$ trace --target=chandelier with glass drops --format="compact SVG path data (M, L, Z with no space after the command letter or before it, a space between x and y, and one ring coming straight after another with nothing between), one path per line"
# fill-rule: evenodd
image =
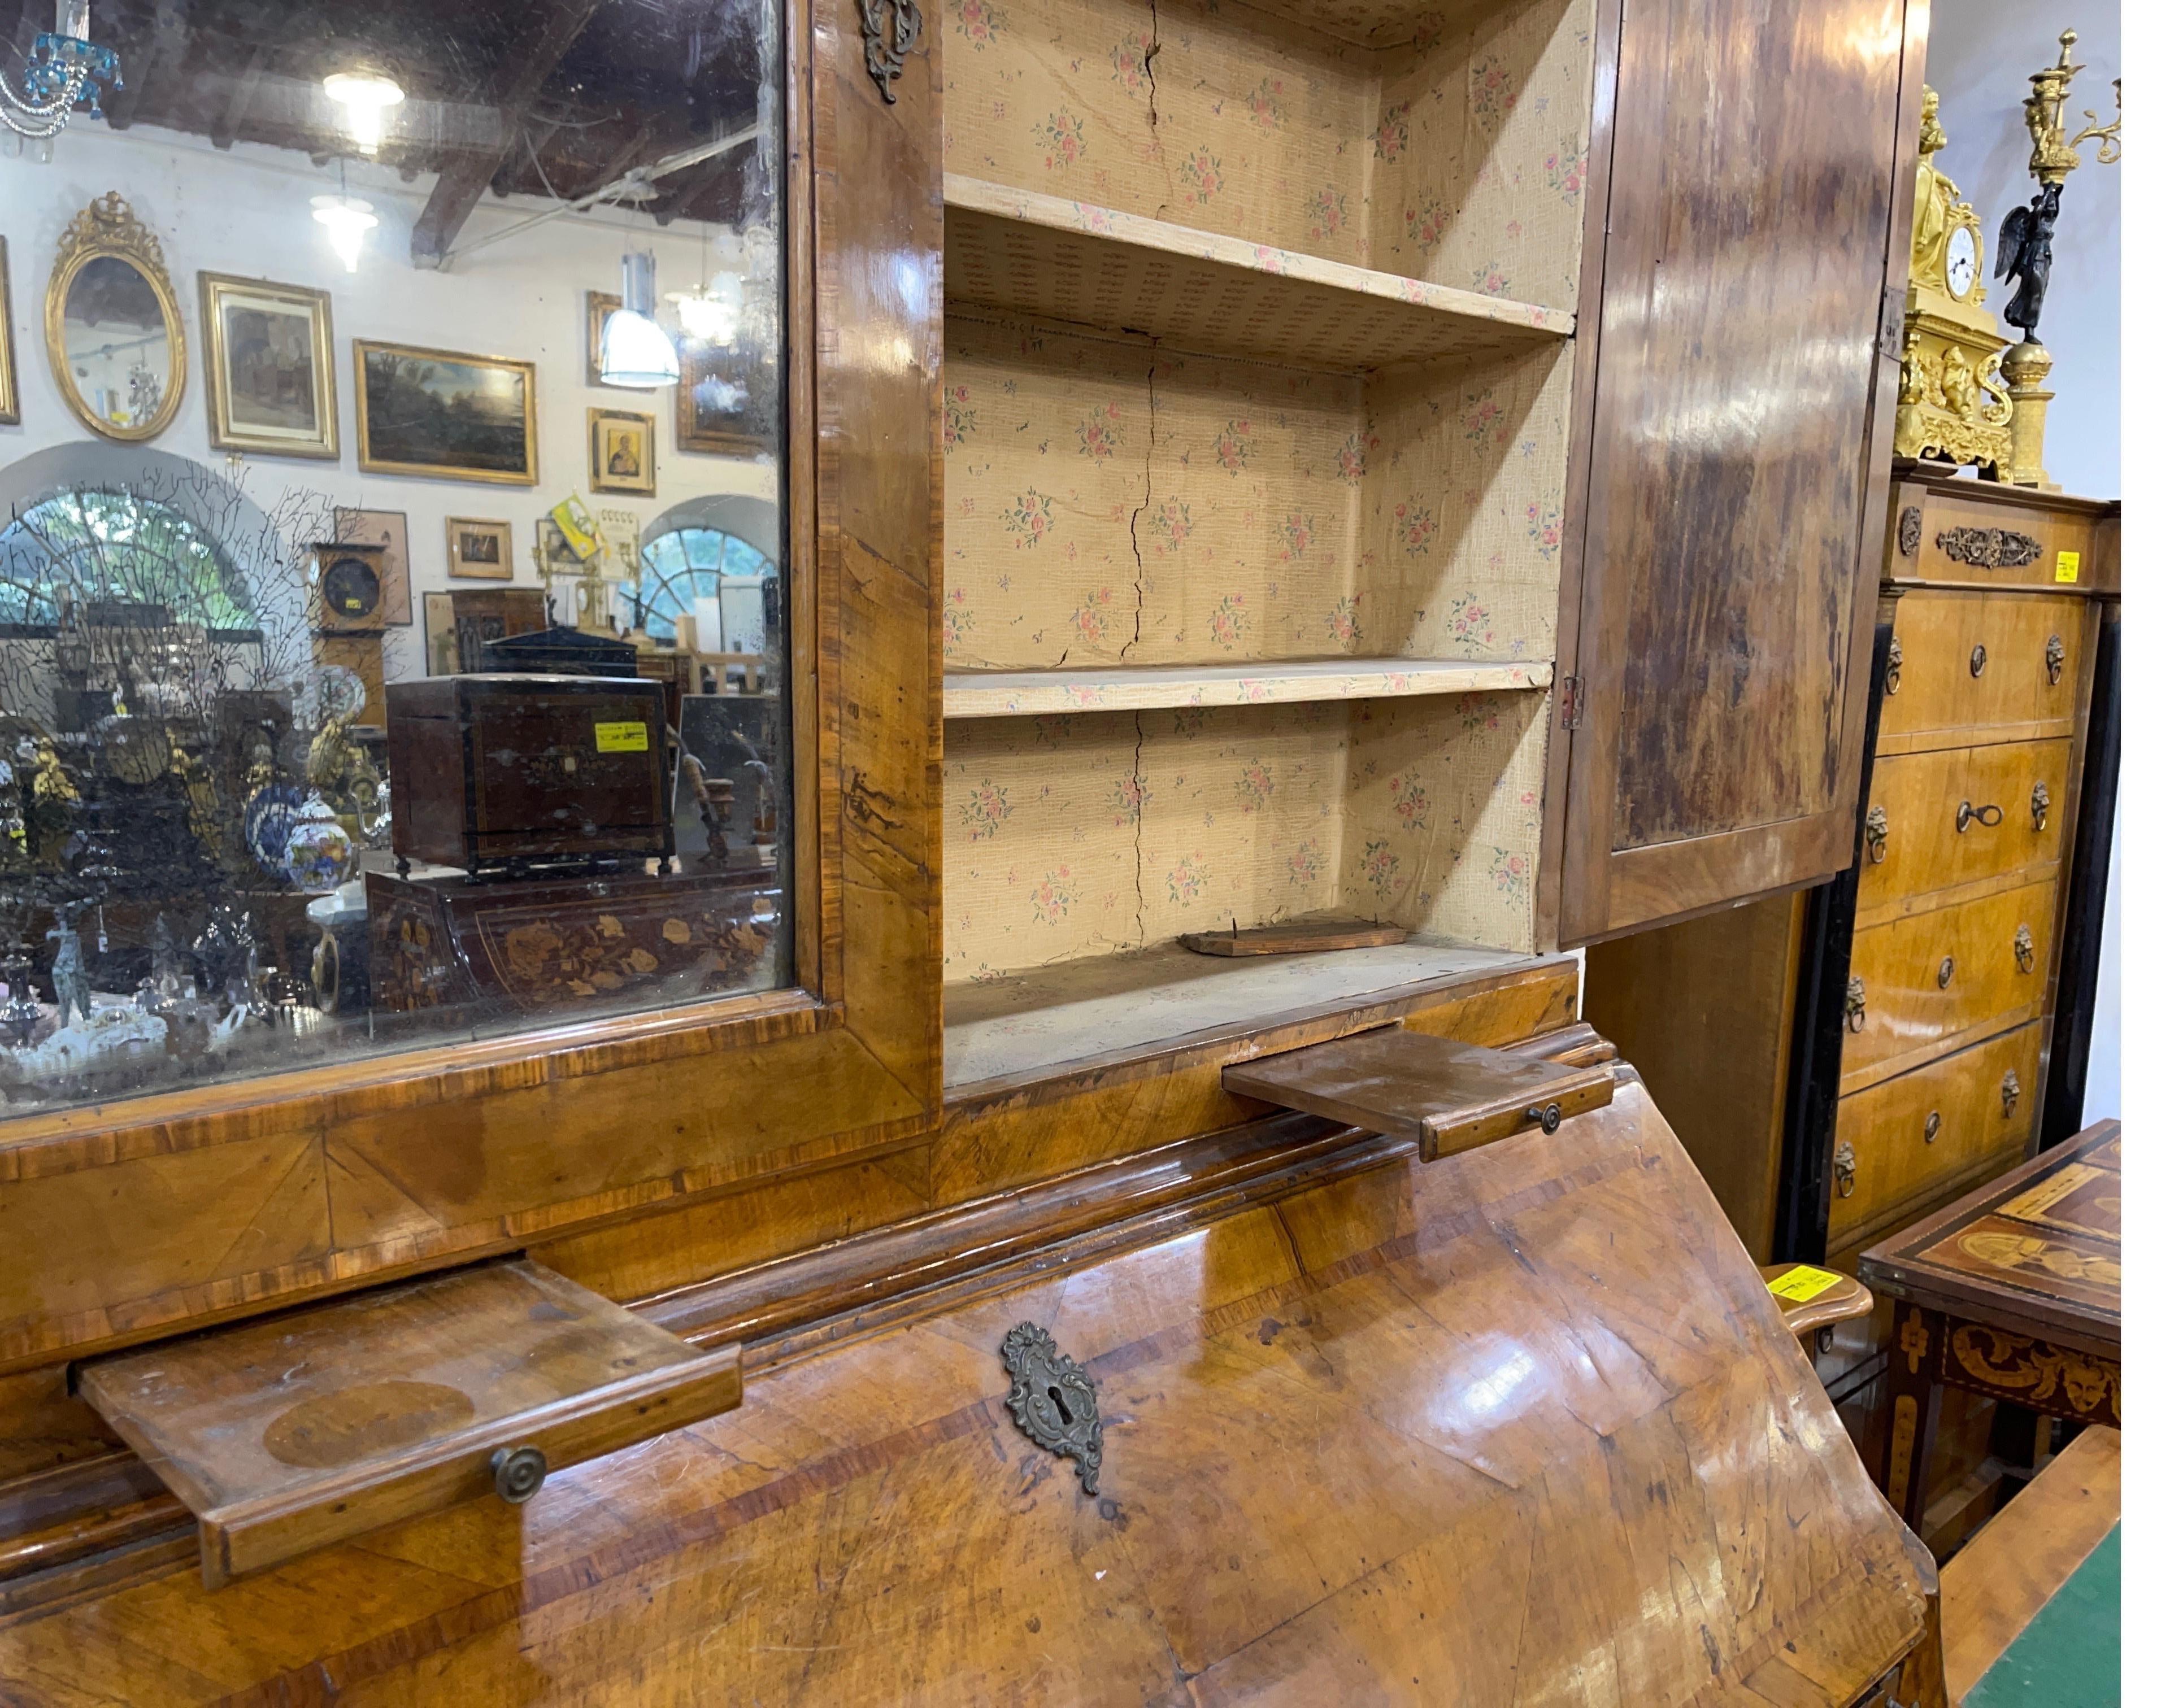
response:
M100 87L121 88L118 54L89 40L89 0L55 0L55 30L38 35L22 75L23 93L19 94L0 74L0 121L18 137L47 141L65 128L80 101L88 99L90 115L103 117L99 102Z

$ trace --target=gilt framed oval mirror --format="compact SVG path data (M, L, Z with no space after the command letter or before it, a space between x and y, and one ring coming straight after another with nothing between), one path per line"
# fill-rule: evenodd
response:
M184 329L159 243L116 191L91 203L68 225L56 254L45 299L45 333L49 358L63 399L92 431L110 440L136 443L153 439L172 423L183 396L187 372Z

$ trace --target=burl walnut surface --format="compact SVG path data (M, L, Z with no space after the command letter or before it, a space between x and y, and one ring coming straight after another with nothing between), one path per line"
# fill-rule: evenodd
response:
M855 1338L848 1317L751 1348L744 1407L556 1476L520 1512L484 1498L208 1593L178 1570L0 1630L0 1698L26 1703L1376 1703L1850 1704L1916 1644L1927 1611L1904 1531L1870 1483L1763 1284L1647 1095L1631 1079L1608 1108L1427 1166L1407 1157L1244 1209L1173 1240L1064 1270L1008 1294L937 1294L908 1325ZM1042 1324L1096 1379L1107 1438L1098 1497L1017 1431L997 1345L1022 1319Z

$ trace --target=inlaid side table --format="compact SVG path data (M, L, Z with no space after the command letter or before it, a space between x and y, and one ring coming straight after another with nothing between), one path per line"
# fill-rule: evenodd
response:
M2110 1120L2092 1126L1863 1253L1857 1273L1873 1290L1895 1300L1885 1493L1910 1526L1918 1529L1931 1492L1924 1486L1936 1439L1942 1392L1948 1386L2007 1401L2054 1417L2087 1423L2120 1423L2120 1124Z

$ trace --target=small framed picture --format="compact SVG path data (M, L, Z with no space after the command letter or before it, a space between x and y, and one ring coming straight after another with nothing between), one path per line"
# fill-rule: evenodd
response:
M510 580L514 574L514 552L512 526L509 521L451 516L446 523L450 576L457 579Z
M20 408L14 349L7 243L4 238L0 238L0 424L19 424Z
M622 298L616 293L591 291L585 293L586 312L586 383L590 387L604 388L601 365L603 328L609 316L622 306ZM634 391L650 392L654 387L607 387L612 392Z
M334 508L334 537L339 543L372 545L382 548L380 566L382 580L382 621L388 625L412 626L414 620L410 589L410 563L407 517L404 512Z
M358 467L365 472L527 485L537 483L536 370L532 362L354 339L357 388Z
M569 576L581 574L586 560L572 547L559 523L552 516L544 516L536 523L536 548L538 563L546 577L551 575Z
M432 677L459 674L458 637L452 592L446 591L425 591L422 596L425 673Z
M588 410L591 491L654 496L655 490L655 418L651 414L591 408Z
M735 346L716 346L689 340L681 350L681 374L676 390L676 447L679 451L749 457L773 449L773 381L754 352Z
M335 459L339 455L339 430L329 296L323 291L206 272L199 274L211 445L217 449L282 456Z

